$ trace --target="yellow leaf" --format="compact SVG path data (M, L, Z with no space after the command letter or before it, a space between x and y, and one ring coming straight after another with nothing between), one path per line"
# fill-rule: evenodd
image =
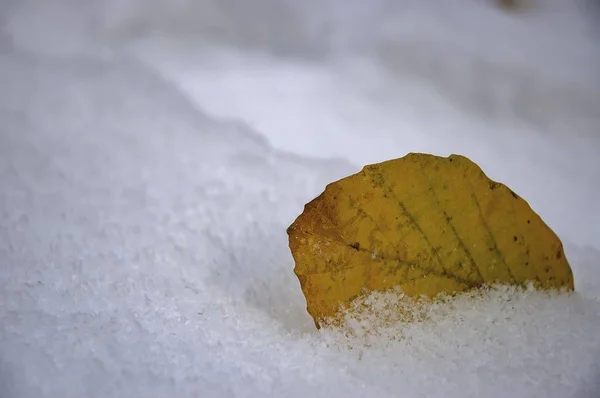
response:
M439 293L453 293L496 283L524 285L530 282L540 289L574 289L573 277L559 238L530 207L528 203L503 184L490 180L477 165L465 157L456 154L446 158L425 154L412 153L402 158L366 166L358 173L329 184L321 195L305 205L304 211L288 229L290 248L295 261L295 271L307 301L307 308L318 329L325 318L334 317L338 310L366 291L382 291L399 286L406 295L435 297Z

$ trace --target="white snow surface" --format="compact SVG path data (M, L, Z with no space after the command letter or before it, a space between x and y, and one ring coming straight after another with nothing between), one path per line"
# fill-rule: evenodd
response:
M598 205L600 174L600 51L598 5L592 1L528 0L516 14L503 12L489 0L442 1L274 0L109 0L102 2L67 0L0 1L0 397L551 397L599 397L600 391L600 213ZM328 183L357 171L364 165L419 151L444 155L461 153L478 162L490 177L505 183L526 199L563 240L575 277L575 294L553 294L499 287L427 308L422 323L390 322L383 314L400 301L393 293L369 296L367 314L350 314L342 330L315 329L293 270L285 229Z

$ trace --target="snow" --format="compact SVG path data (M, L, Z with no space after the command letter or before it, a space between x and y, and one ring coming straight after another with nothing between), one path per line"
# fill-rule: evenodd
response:
M0 4L0 397L136 397L377 396L597 397L600 391L600 212L597 208L599 172L600 77L593 66L600 64L596 11L590 2L530 1L518 15L505 14L482 0L463 0L454 8L441 1L306 1L172 1L43 2L32 0ZM504 182L528 200L562 239L575 276L575 294L552 294L501 287L424 309L421 323L399 322L382 315L403 299L394 293L364 298L371 311L349 314L342 330L315 330L293 270L285 229L325 184L356 171L364 164L399 157L412 150L440 154L461 153L478 162L492 178Z

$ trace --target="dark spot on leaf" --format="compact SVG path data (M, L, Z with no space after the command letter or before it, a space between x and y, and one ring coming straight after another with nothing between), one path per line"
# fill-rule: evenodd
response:
M561 259L562 257L562 253L560 249L559 249L556 254L556 259Z
M529 220L527 220L527 224L530 224L532 222Z
M449 161L452 162L454 160L451 158L449 158Z
M517 236L513 236L513 240L516 242L518 240Z
M381 187L385 185L385 180L382 174L380 172L373 177L373 184L378 187Z
M350 244L350 248L351 247L358 251L360 248L360 244L357 242Z
M547 267L543 270L547 273L549 273L551 269L550 267Z
M513 191L509 189L509 191L514 198L517 199L520 197Z
M528 266L529 264L529 262L525 262L525 265Z
M493 190L497 189L500 185L500 184L493 181L489 181L489 186L491 190Z

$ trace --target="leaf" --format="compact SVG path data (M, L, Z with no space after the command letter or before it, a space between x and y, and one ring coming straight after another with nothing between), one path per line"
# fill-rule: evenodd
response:
M531 281L536 288L574 290L573 275L558 237L530 207L528 203L503 184L490 180L477 165L465 157L456 155L445 158L432 155L411 153L402 158L366 166L358 173L329 184L321 195L305 205L304 211L288 229L289 245L295 261L295 271L307 301L307 308L318 329L323 320L335 316L338 310L366 291L382 291L399 286L406 295L434 297L440 293L454 293L496 283L524 285Z

